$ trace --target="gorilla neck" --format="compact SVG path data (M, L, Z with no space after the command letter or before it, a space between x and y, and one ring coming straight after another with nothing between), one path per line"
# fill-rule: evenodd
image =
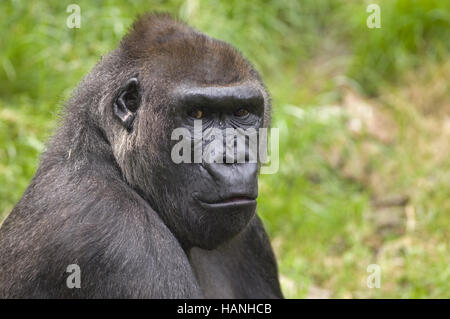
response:
M42 157L41 166L58 164L63 165L68 168L72 167L81 168L86 168L90 166L94 166L102 171L106 171L110 174L113 173L120 174L120 171L114 158L111 146L102 129L95 124L86 116L72 116L63 118L64 123L50 140L47 150Z

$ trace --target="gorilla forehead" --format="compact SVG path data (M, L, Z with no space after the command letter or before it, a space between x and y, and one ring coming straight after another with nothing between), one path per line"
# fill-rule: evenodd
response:
M126 58L132 61L136 61L141 68L145 68L147 74L151 74L178 82L184 81L202 84L226 85L244 81L258 76L248 61L243 58L239 52L229 45L199 32L166 14L146 14L139 18L133 25L130 31L123 39L120 46Z

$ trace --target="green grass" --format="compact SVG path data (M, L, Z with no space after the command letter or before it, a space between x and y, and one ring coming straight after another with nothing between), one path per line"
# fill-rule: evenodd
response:
M0 5L0 28L5 31L0 38L0 221L8 214L27 186L35 171L46 140L56 125L58 111L78 82L103 55L115 47L137 14L149 10L168 11L181 17L202 31L233 44L247 56L261 72L273 97L273 127L280 128L280 169L275 175L261 175L258 209L271 237L278 260L285 296L292 298L314 297L361 298L450 298L450 262L449 246L450 206L450 53L450 1L391 0L377 1L381 8L381 29L368 29L365 24L367 16L365 2L317 0L311 1L177 1L102 1L101 5L85 0L75 2L81 7L82 25L80 29L68 29L66 7L72 1L44 1L3 1ZM374 263L382 268L381 289L370 289L366 287L367 266ZM402 197L404 203L384 206L376 203Z

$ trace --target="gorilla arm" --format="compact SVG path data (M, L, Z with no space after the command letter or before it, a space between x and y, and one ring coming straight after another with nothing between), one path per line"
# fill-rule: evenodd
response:
M121 180L112 176L110 168L101 175L98 166L91 164L92 170L88 169L82 177L53 180L50 175L38 173L23 197L3 226L0 233L2 245L0 249L0 298L190 298L201 297L201 293L187 258L180 245L157 215L143 199ZM77 264L81 270L81 288L68 289L66 279L70 274L66 270L69 264ZM70 176L66 165L57 176ZM44 187L48 196L41 196ZM15 241L20 233L22 240Z

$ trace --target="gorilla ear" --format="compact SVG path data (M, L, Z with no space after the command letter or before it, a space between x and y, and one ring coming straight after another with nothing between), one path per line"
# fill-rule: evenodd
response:
M133 77L127 81L125 85L122 87L118 96L115 100L113 109L114 113L119 119L124 127L129 131L131 131L132 125L137 111L140 105L140 97L139 82L137 78Z

